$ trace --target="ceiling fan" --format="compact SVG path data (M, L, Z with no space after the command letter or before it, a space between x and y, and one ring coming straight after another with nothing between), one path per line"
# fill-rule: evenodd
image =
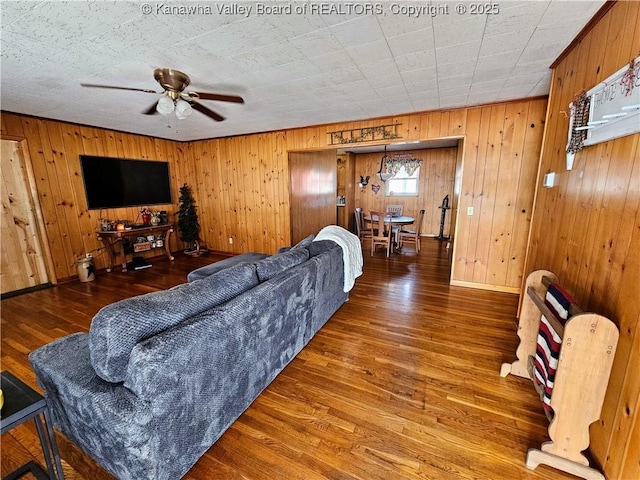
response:
M182 119L186 118L191 114L192 110L196 110L217 121L223 121L225 118L202 104L197 100L209 100L238 103L244 103L243 97L237 96L203 92L185 91L186 87L191 83L188 75L178 70L168 68L154 69L154 77L164 90L159 92L147 89L91 84L80 84L84 87L137 91L163 95L154 104L142 113L148 115L159 113L167 115L175 111L177 118Z

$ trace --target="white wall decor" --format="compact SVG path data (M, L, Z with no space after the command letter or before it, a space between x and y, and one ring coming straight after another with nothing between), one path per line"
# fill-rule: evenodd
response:
M570 111L567 149L567 156L566 167L568 171L572 169L576 152L585 146L591 145L632 134L640 131L640 55L611 76L588 91L579 93L569 106ZM587 119L586 111L587 105L589 110Z
M587 125L587 137L584 144L586 146L632 134L640 131L640 56L605 80L588 91L587 95L591 97L589 121Z

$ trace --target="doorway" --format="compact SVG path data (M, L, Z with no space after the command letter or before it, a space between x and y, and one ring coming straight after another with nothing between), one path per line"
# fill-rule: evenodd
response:
M336 160L336 150L326 150L324 151L300 152L289 152L290 194L290 209L291 243L294 244L311 234L317 234L324 226L336 224L336 193L337 183Z
M22 292L50 285L52 281L47 266L48 253L41 216L35 193L35 187L23 141L8 140L3 138L0 142L2 183L1 188L2 201L1 238L2 243L0 281L2 298Z
M345 147L346 153L355 154L355 177L360 179L355 188L355 206L363 208L364 212L386 210L388 205L401 205L406 215L416 217L423 208L425 213L421 231L421 237L440 239L446 245L452 246L455 238L455 232L458 200L460 195L460 188L462 164L463 139L453 137L412 142L401 142L384 145ZM387 188L391 181L384 181L375 173L382 170L384 155L393 158L396 154L401 158L409 158L422 161L421 166L416 170L415 191L395 193Z

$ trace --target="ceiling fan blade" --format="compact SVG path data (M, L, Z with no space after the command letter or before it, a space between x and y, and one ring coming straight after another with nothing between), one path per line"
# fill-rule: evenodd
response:
M199 103L192 100L191 104L192 108L200 112L217 121L223 121L225 118L213 111Z
M83 83L80 85L84 87L95 88L114 89L121 90L138 91L146 93L160 94L164 92L157 92L153 90L148 89L134 88L127 87L111 86L106 85L88 84Z
M157 114L157 107L158 101L155 101L146 111L145 109L142 113L146 115L150 115Z
M232 95L227 95L211 93L201 92L189 92L190 95L193 94L197 95L197 98L204 100L212 100L228 102L239 103L244 103L243 97Z

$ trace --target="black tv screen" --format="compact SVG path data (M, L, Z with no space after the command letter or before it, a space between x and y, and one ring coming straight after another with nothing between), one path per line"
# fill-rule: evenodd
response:
M168 162L125 159L80 155L80 159L84 182L86 196L89 209L113 208L167 204L172 203Z

